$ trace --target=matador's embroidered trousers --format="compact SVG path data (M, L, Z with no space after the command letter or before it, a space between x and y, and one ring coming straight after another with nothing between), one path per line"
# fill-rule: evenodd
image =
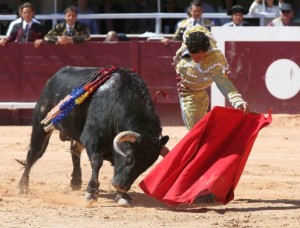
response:
M206 115L208 109L209 103L209 97L206 90L202 90L197 92L186 95L179 93L179 97L181 110L182 118L186 127L187 127L189 131L196 123Z

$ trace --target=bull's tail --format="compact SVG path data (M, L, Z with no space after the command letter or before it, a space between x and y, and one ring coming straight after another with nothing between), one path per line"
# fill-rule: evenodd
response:
M161 95L166 98L168 97L168 94L163 91L157 91L155 94L153 102L155 106L157 101L157 97L159 94L163 94Z
M25 167L26 166L26 162L24 161L20 161L22 160L15 159L18 163Z

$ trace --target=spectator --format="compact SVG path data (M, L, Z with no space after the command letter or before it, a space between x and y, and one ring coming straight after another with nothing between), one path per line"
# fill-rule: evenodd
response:
M129 41L128 36L127 38L126 34L122 33L118 33L115 31L109 31L107 34L106 38L105 38L104 42L114 42L125 41Z
M294 16L299 17L300 17L300 1L298 0L283 0L284 3L287 3L292 5L294 12Z
M9 15L13 13L12 9L7 6L7 4L0 4L0 15ZM0 20L0 33L1 35L5 35L10 23L6 20L2 20L1 22Z
M300 17L300 1L299 0L295 2L297 3L294 4L294 14L296 17Z
M100 20L101 35L102 34L104 34L110 31L124 32L125 30L125 20L119 19L107 19L103 20ZM124 11L123 7L119 4L116 3L112 0L102 0L102 4L99 5L99 13L105 14L106 13L124 13Z
M209 3L206 1L202 1L202 3L203 11L207 13L215 13L216 11L214 7L215 6L213 6Z
M177 19L169 18L165 18L167 19L162 19L162 32L166 34L175 33L176 29L176 26L179 20ZM167 13L178 13L183 11L178 7L176 0L165 0L164 2L164 6L162 12Z
M280 7L280 12L281 12L280 16L272 20L269 24L269 26L300 26L300 18L295 17L294 14L294 10L291 4L285 3L283 3Z
M232 21L225 24L222 26L228 27L245 26L249 26L250 24L246 21L244 21L244 14L245 16L248 12L248 10L242 6L240 5L234 5L228 12L227 14L231 16Z
M198 0L195 0L191 2L189 8L190 17L187 18L182 20L178 23L178 27L172 39L174 41L182 41L183 39L183 35L186 30L198 24L206 27L210 27L213 23L211 20L202 18L202 2ZM167 38L163 38L165 39L162 39L162 44L163 42L166 46L170 41L171 40Z
M254 16L256 15L263 14L268 14L270 13L275 14L276 17L279 16L280 10L279 11L280 6L283 2L283 0L279 0L279 4L278 5L278 0L265 0L265 6L262 2L262 0L254 0L249 9L249 13ZM265 18L265 25L267 25L271 22L272 18Z
M216 13L216 11L214 7L215 6L213 6L206 1L202 1L202 6L204 14L205 13ZM215 25L219 25L219 23L218 19L214 19L210 18L211 19L205 19L211 21L212 25L217 26Z
M18 24L22 22L21 11L22 5L25 3L23 3L19 5L18 10L18 15L19 17L15 20L10 23L8 29L6 33L6 37L9 37L11 33L12 29L14 26L14 25ZM40 22L34 18L32 18L32 20L35 24L36 23L40 24Z
M38 1L39 3L40 4L36 7L40 10L36 13L43 15L44 14L48 15L55 14L59 11L63 11L59 9L62 1L56 1L57 4L54 4L54 1L49 0L45 0L43 1ZM46 32L52 29L55 24L53 24L54 19L48 17L44 19L40 19L40 21L44 28Z
M87 26L77 21L77 17L78 13L76 8L75 6L71 6L65 9L65 21L57 24L56 26L45 35L44 39L37 40L34 45L37 49L43 41L43 40L49 43L55 44L58 45L64 45L74 43L79 43L84 42L90 39L90 35L89 30Z
M252 15L255 15L261 13L273 13L277 15L278 17L279 13L279 7L283 2L283 0L279 0L279 5L277 1L273 0L265 0L265 5L263 5L262 0L254 0L249 9L249 13Z
M155 20L153 19L128 19L130 20L126 20L125 29L125 33L130 33L139 34L147 32L154 32L155 30ZM145 13L156 12L156 7L152 4L150 0L133 0L135 1L130 4L129 3L129 7L127 11L129 13Z
M216 11L214 7L210 4L205 1L199 0L201 1L197 1L201 3L202 12L207 13L216 13ZM218 25L219 21L218 23L218 20L214 19L210 19L206 18L207 22L211 23L212 24L210 26L214 25ZM187 6L187 10L190 9L191 5L188 8Z
M182 19L180 19L177 23L175 28L175 32L176 32L178 28L182 21L187 19L190 18L191 18L191 7L189 6L186 10L186 18Z
M9 36L5 38L0 40L0 44L1 46L5 46L7 42L33 42L38 39L42 38L44 34L43 27L38 23L34 23L33 18L35 13L35 9L32 3L26 2L21 6L20 10L20 14L22 18L21 22L14 25L11 32Z
M99 30L97 22L95 19L78 19L77 21L88 26L89 30L91 34L99 34L100 31ZM77 8L78 14L91 14L95 13L89 8L89 0L78 0L77 3Z
M227 13L232 7L233 6L237 4L237 1L235 0L223 0L222 3L222 5L217 8L217 12L220 13ZM219 21L219 25L224 25L224 24L229 22L232 20L229 18L220 18Z

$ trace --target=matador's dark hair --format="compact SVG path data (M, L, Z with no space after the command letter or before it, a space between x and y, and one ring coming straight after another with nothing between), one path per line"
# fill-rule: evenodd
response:
M189 35L186 40L186 45L189 52L190 53L198 53L199 51L203 52L207 52L209 50L210 44L209 38L202 32L198 31L199 32L194 32L190 34Z

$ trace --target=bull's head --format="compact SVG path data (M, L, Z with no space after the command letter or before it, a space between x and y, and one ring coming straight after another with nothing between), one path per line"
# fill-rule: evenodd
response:
M169 151L165 145L168 142L169 138L167 135L159 139L148 135L139 134L135 132L129 131L125 131L118 134L115 138L113 144L115 151L117 152L115 162L115 170L114 177L112 183L116 190L122 192L127 192L130 188L132 184L137 178L141 174L149 168L157 159L159 155L165 156Z

